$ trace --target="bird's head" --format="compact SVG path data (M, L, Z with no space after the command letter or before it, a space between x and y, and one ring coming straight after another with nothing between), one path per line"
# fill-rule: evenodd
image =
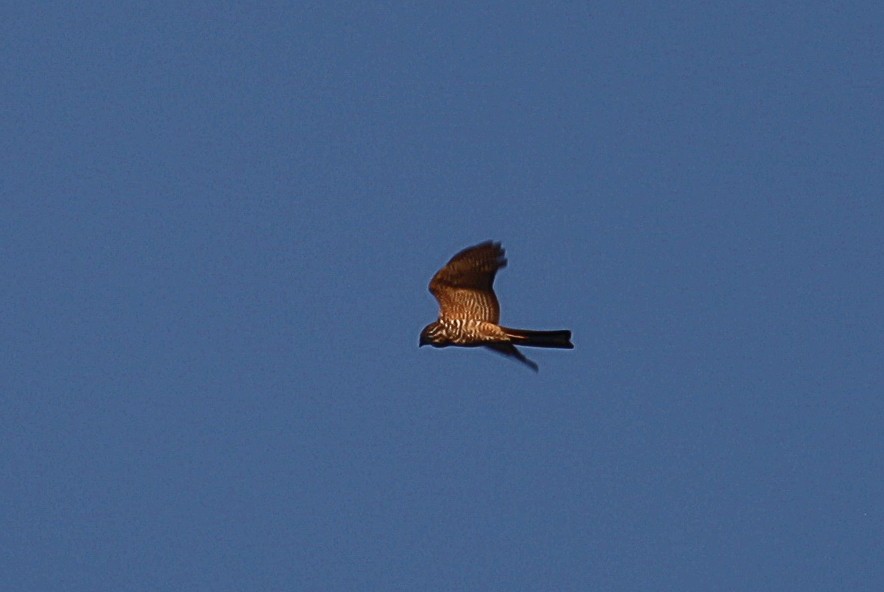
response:
M436 347L443 347L447 342L444 330L438 322L434 322L424 327L420 334L419 347L426 345L430 345Z

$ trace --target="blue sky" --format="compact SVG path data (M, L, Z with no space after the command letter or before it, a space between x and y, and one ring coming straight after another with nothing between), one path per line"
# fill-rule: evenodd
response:
M117 2L12 7L3 12L0 136L2 274L0 564L7 590L880 590L884 584L884 306L884 12L877 3L581 3L468 5L445 9L395 2L246 5ZM486 351L417 349L418 332L437 315L427 280L455 251L487 239L502 240L510 261L496 281L504 323L524 328L573 329L574 351L528 350L540 373Z

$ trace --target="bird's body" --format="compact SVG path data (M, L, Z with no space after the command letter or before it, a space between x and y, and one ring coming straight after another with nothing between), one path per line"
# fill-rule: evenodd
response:
M473 347L484 346L499 353L516 358L536 371L538 366L519 352L514 345L570 349L574 347L570 340L571 332L567 330L551 331L533 331L507 328L499 325L499 304L493 290L493 281L498 269L507 265L504 252L499 243L488 241L461 251L433 276L428 288L440 303L439 319L425 327L420 335L420 345Z

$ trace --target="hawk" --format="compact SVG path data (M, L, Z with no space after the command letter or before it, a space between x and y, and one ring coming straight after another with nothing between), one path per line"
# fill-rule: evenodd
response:
M440 306L439 318L425 327L420 334L419 346L430 345L437 347L455 346L468 347L483 346L504 355L513 357L537 371L537 364L525 357L514 345L550 348L572 349L571 330L540 331L513 329L499 325L499 306L492 284L498 270L506 266L505 252L499 242L487 241L465 249L458 253L434 275L429 284L429 290L438 301Z

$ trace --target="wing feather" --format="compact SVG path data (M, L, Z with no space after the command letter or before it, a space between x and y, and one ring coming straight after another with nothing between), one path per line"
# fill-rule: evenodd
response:
M506 266L505 252L498 242L487 241L467 248L458 253L433 276L428 288L438 301L440 306L440 318L480 320L499 323L499 305L493 289L493 281L498 270Z

